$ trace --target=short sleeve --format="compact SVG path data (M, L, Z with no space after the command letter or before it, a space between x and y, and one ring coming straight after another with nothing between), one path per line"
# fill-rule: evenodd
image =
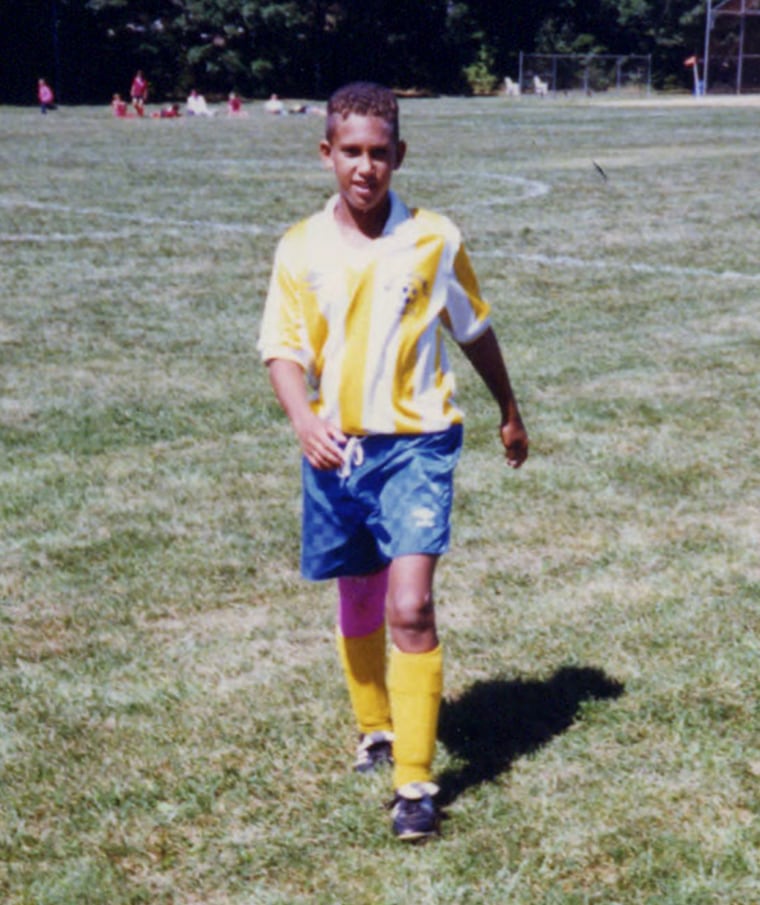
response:
M308 363L304 339L304 325L297 280L288 266L284 239L278 244L265 305L258 346L258 350L265 363L274 359L284 359L294 361L307 371Z
M464 245L460 243L454 255L445 311L443 318L445 324L459 344L467 344L479 338L490 326L490 306L482 299L477 279Z

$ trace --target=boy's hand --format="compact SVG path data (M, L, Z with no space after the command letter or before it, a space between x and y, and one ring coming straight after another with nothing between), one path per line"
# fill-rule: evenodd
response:
M501 416L500 438L505 449L507 464L513 468L519 468L528 456L528 437L524 426L512 391L506 366L493 329L489 327L484 333L473 342L461 346L463 351L499 405Z
M336 426L320 419L310 410L304 379L304 373L300 365L287 359L272 359L268 364L269 376L278 399L294 428L304 455L313 467L322 470L341 467L343 463L342 447L347 439L341 430Z
M520 418L518 417L503 423L500 429L501 440L504 447L507 463L511 467L517 469L527 460L529 443L527 432Z
M343 463L342 447L346 442L347 438L339 428L311 414L296 426L296 430L303 453L313 467L320 470L327 470L341 467Z

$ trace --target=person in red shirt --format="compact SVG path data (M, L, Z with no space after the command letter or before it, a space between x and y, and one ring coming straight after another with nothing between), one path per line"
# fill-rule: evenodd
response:
M127 104L118 93L113 95L111 106L113 115L118 118L128 118Z
M169 119L180 118L182 114L181 113L179 103L174 103L162 109L158 112L154 112L151 114L151 118L162 119Z
M42 114L46 114L50 110L55 109L54 100L54 94L52 90L45 80L41 78L38 81L38 89L37 93L41 111Z
M144 109L148 94L148 85L147 81L144 77L142 70L138 70L132 82L130 90L130 95L132 104L138 116L144 116Z
M246 116L247 114L243 108L241 99L234 91L229 94L227 105L227 110L228 116Z

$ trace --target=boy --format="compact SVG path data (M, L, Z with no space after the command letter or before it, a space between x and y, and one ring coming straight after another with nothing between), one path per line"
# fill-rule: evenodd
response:
M325 138L320 145L321 159L335 177L338 192L322 211L291 228L279 242L258 345L276 395L292 425L301 446L304 502L301 568L311 580L338 578L337 643L360 736L355 768L363 772L392 761L394 790L393 830L401 840L422 840L438 832L438 813L431 770L442 689L442 653L437 636L432 589L437 558L448 548L454 467L462 444L462 415L454 401L454 383L442 339L442 326L453 335L495 398L501 412L500 435L509 465L518 468L527 458L528 440L489 317L456 227L447 218L422 210L409 210L390 188L392 173L402 165L406 147L398 133L398 106L392 91L371 83L352 83L335 92L328 103ZM386 678L386 617L392 642Z

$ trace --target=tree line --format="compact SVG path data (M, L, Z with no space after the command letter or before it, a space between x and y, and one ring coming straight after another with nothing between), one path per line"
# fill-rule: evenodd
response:
M125 92L136 68L147 72L155 100L183 97L193 87L213 97L234 90L247 97L263 97L274 91L287 96L320 98L345 81L356 78L378 80L396 88L456 94L486 89L517 68L518 53L591 53L652 55L654 87L689 87L689 74L682 65L685 57L698 51L703 41L706 2L691 0L462 0L217 0L26 0L22 3L3 2L0 12L0 103L32 103L38 77L48 78L62 103L105 103L115 91Z

